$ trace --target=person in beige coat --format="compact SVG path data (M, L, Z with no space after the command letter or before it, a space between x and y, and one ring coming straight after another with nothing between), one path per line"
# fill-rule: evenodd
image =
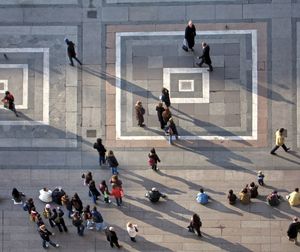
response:
M137 226L137 225L130 222L128 222L127 225L127 231L129 235L132 242L136 242L135 236L136 237L138 231Z
M284 128L280 128L280 129L276 131L275 136L275 145L273 149L271 150L270 154L271 154L275 155L275 151L281 146L287 153L290 149L291 148L287 148L284 142L285 142L284 136L283 132L284 134Z

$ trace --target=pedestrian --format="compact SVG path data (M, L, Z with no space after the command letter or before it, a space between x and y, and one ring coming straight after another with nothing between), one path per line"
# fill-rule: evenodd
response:
M159 120L161 129L165 129L164 128L166 124L164 120L162 115L165 110L163 106L163 103L161 102L159 102L157 106L156 107L156 108L158 119Z
M93 217L91 212L90 209L90 205L87 205L84 209L83 211L82 218L85 224L85 227L88 229L93 229L94 227Z
M137 225L130 222L128 222L126 226L128 234L132 242L136 242L136 239L135 238L137 234L138 230Z
M299 188L295 188L294 192L293 192L286 196L287 199L291 207L292 206L299 206L300 204L300 197Z
M38 230L39 230L39 233L43 241L42 244L43 248L45 248L45 249L49 247L48 243L52 245L54 247L58 248L59 246L60 245L56 243L52 241L51 242L50 236L55 234L53 233L52 233L47 229L45 225L41 225Z
M267 197L267 201L270 206L278 206L280 204L280 200L281 198L278 194L276 190L274 191L270 194Z
M62 196L61 199L62 204L68 211L68 217L71 218L72 218L71 216L73 213L72 208L72 204L70 200L68 195L66 194Z
M118 187L122 188L122 180L119 179L118 175L113 175L110 180L110 184L116 184Z
M81 217L79 212L74 212L72 219L72 223L77 229L77 233L79 236L83 236L84 234L85 225L84 227L83 222L83 221Z
M98 231L106 229L106 227L102 216L100 212L98 211L96 206L94 206L91 212L93 221L95 225L96 230Z
M116 184L113 183L112 185L111 196L112 194L115 198L116 202L118 206L121 206L123 202L122 203L122 198L124 193L122 188L121 188Z
M102 194L104 197L104 202L107 203L111 203L110 199L109 198L110 193L108 189L108 187L105 180L102 180L102 181L99 186L99 189ZM116 176L118 175L113 175Z
M209 66L209 70L207 71L211 72L213 71L212 62L211 63L210 52L210 48L208 44L204 42L202 42L202 55L197 58L202 60L198 63L196 63L199 67L203 67L202 66L204 63L208 65Z
M290 224L288 229L287 232L288 239L291 241L295 241L293 242L297 245L298 244L297 237L299 231L300 233L300 222L299 222L297 217L294 217L293 220L294 221Z
M146 197L153 203L154 203L158 202L161 197L164 198L168 197L167 196L159 191L157 188L153 187L152 189L145 194L145 198Z
M55 223L52 217L53 217L53 213L51 209L51 205L50 204L46 204L43 211L43 215L45 219L48 219L49 223L52 228L55 226Z
M196 29L191 19L190 21L189 19L188 24L185 30L185 36L186 46L188 47L186 51L189 49L192 51L194 51L193 46L194 48L195 43L196 31Z
M58 228L60 232L63 232L63 230L66 232L68 232L68 230L65 224L64 217L63 219L64 213L60 207L57 207L57 209L54 208L52 211L53 211L53 216L51 217L53 220L55 224Z
M30 220L33 222L36 222L38 213L35 207L32 207L31 210L30 216Z
M252 182L251 181L249 188L250 193L251 197L252 198L256 198L258 195L258 186L254 184L256 183Z
M258 183L259 185L264 186L264 179L265 175L261 172L263 171L258 171L257 177Z
M200 229L202 225L201 219L200 219L199 215L195 213L191 218L191 220L189 226L188 225L189 232L198 233L196 234L200 237L202 237L202 235Z
M175 136L176 141L178 138L178 133L176 125L172 117L169 120L169 124L167 128L166 127L166 132L169 137L169 144L173 144L173 136Z
M1 100L3 103L5 108L10 110L15 113L16 117L19 117L19 115L17 111L16 110L14 100L14 96L8 91L5 92L5 97Z
M93 148L97 150L99 155L99 162L100 168L102 164L105 164L105 156L106 150L103 144L102 145L102 140L101 138L97 138L97 142L95 143L94 144Z
M75 48L75 44L71 41L66 38L64 39L66 40L64 40L68 47L67 46L67 51L70 62L70 65L73 66L74 66L73 59L74 58L81 66L82 64L78 58L77 59Z
M285 151L286 152L287 152L291 149L289 148L287 148L285 144L285 139L284 134L285 130L284 128L280 128L280 129L276 131L275 136L275 145L273 149L271 150L270 154L273 154L274 155L276 150L281 146Z
M162 114L163 120L165 124L166 126L170 118L172 118L172 114L169 108L166 108Z
M148 153L148 158L149 158L148 162L152 169L152 170L156 171L160 170L157 167L157 162L161 162L157 154L156 153L155 148L152 148L150 151L149 155Z
M110 166L112 174L115 175L119 174L118 173L118 168L119 164L112 150L109 150L108 153L106 160L107 160L109 166Z
M81 214L83 209L83 205L82 202L77 193L76 192L71 200L72 208L73 206L75 210Z
M143 108L142 103L141 101L137 101L135 105L136 118L138 122L138 126L143 127L145 127L144 120L145 109Z
M208 203L209 197L206 192L204 192L203 188L200 188L200 192L197 194L196 201L201 204L204 205Z
M88 171L90 172L85 173L87 174L82 174L82 176L81 176L83 180L83 184L86 186L88 186L91 180L93 180L92 172Z
M232 189L230 189L227 197L229 201L229 204L234 205L236 202L237 196L234 194Z
M36 221L36 223L38 228L42 225L44 225L44 222L40 214L37 214Z
M166 104L165 105L168 109L171 105L169 93L169 90L167 88L163 87L161 93L161 101Z
M247 187L247 185L239 194L239 198L242 204L246 204L245 205L250 203L252 201L250 200L251 196L250 192Z
M35 208L34 202L32 198L30 198L24 203L23 208L23 210L28 212L29 216L31 213L32 208Z
M110 246L113 248L115 244L116 247L120 249L121 247L118 242L118 238L116 233L113 227L110 227L106 229L105 232L107 240L110 244Z
M95 182L94 180L91 180L89 184L89 194L93 199L93 203L96 204L96 200L97 202L99 195L100 197L100 192L98 191L96 187Z
M24 194L16 189L17 188L13 188L12 193L12 199L14 202L14 204L23 204L23 199L25 196L25 194Z

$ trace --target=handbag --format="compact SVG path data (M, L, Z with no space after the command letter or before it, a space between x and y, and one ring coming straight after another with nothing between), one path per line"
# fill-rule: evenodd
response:
M188 52L187 42L185 38L184 37L182 48L184 51Z
M136 226L134 226L136 232L138 232L138 230Z
M150 166L152 166L156 163L155 162L153 158L149 158L148 162Z

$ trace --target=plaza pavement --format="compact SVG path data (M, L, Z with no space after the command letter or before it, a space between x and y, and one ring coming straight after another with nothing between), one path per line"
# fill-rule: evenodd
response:
M284 195L299 185L299 149L300 124L299 119L300 79L300 0L294 0L47 0L0 0L0 97L7 87L15 95L17 108L22 114L18 119L9 111L0 108L0 167L1 251L42 251L39 237L23 210L13 205L9 196L14 185L36 200L40 211L42 206L36 196L41 187L63 186L68 193L77 192L88 204L87 190L82 186L81 173L90 170L94 171L97 183L103 178L109 179L109 168L98 169L96 152L92 147L96 138L101 137L106 147L114 151L118 159L125 190L125 206L120 209L100 203L100 209L108 223L115 225L125 251L293 251L300 250L286 239L285 232L292 216L299 215L299 208L290 208L285 201L276 209L265 204L265 196L274 188ZM171 109L181 138L171 147L158 125L154 108L163 85L170 89L172 105ZM60 251L111 251L102 234L90 234L79 240L69 222L70 233L54 237L61 245ZM258 189L262 195L249 206L228 206L225 195L231 187L236 193L246 184L254 181L257 170L265 171L267 187ZM208 74L195 66L196 58L201 52L200 42L204 40L210 43L214 72ZM194 21L197 31L195 53L186 53L181 48L184 29L189 18ZM274 133L281 126L288 130L287 144L293 151L288 154L279 149L277 157L268 154L274 143ZM202 217L204 237L200 240L186 231L188 220L193 211ZM144 200L144 192L154 186L159 187L169 195L169 199L154 206ZM79 59L85 64L79 68L69 66L64 41L66 37L75 43ZM139 98L146 108L146 129L141 129L136 126L133 106ZM154 174L147 166L147 152L154 146L162 160L160 173ZM131 244L124 230L127 220L137 221L140 230L137 244ZM202 185L214 200L206 207L197 205L193 199Z

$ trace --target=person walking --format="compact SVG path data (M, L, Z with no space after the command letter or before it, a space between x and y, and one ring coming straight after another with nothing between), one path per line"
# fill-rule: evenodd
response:
M70 200L68 195L66 194L62 196L61 199L62 204L68 211L68 217L71 218L72 218L71 216L73 213L72 208L72 204Z
M70 65L73 66L74 66L73 59L75 59L81 66L82 64L78 58L77 59L75 48L75 44L71 41L66 38L64 39L66 40L64 40L67 45L67 51L70 62Z
M108 189L108 187L105 180L102 180L99 186L99 189L102 194L104 198L104 202L107 203L111 203L110 199L109 198L110 193Z
M119 249L122 247L118 242L118 238L116 233L113 227L110 227L106 229L105 232L107 240L110 244L110 245L113 249L114 245Z
M167 133L169 136L169 144L173 144L173 136L175 136L176 141L178 138L178 133L176 125L172 117L169 120L169 124L167 128Z
M116 184L113 183L112 185L111 196L112 194L115 198L116 202L118 206L121 206L123 202L122 201L123 193L124 195L123 189Z
M130 222L128 222L126 226L127 231L130 238L132 242L136 242L136 239L135 238L137 234L138 230L137 225Z
M110 166L112 174L115 175L119 174L118 173L118 168L119 164L112 150L111 149L108 153L107 158L106 157L109 166Z
M54 235L54 233L52 233L47 229L45 225L41 225L38 230L41 238L42 238L43 242L42 243L43 248L45 248L45 249L49 247L48 243L54 247L58 248L59 246L60 245L56 243L51 240L50 237L52 235Z
M90 195L93 199L93 203L96 204L96 200L97 202L99 195L100 197L100 192L98 191L96 187L95 182L94 180L91 180L89 184L89 189Z
M186 44L188 45L186 45L191 51L195 51L194 50L193 48L195 44L196 30L196 29L192 21L193 20L189 20L188 24L185 30L185 36Z
M63 230L66 232L68 232L68 230L65 224L64 217L63 219L64 213L60 207L57 207L57 209L54 208L52 211L53 211L53 214L52 218L58 228L60 232L63 232Z
M288 152L290 149L291 148L287 148L285 144L285 140L284 133L285 129L283 128L281 128L275 132L275 145L273 149L271 150L270 154L274 155L276 151L279 147L281 147L286 151L284 152Z
M29 216L31 213L32 208L35 208L34 202L32 198L30 198L24 203L23 208L24 210L28 212Z
M229 202L229 204L234 205L236 203L237 197L233 192L232 188L231 190L230 188L227 198Z
M257 176L258 183L260 186L264 186L264 178L265 176L262 171L258 171Z
M97 150L99 155L99 162L100 168L102 164L105 164L105 156L106 150L103 144L102 145L102 140L101 138L97 138L97 142L95 143L94 144L93 148Z
M300 231L300 222L299 222L297 217L294 217L293 220L294 221L290 224L288 229L287 232L288 239L291 241L295 241L293 242L297 245L298 244L297 237L297 236Z
M150 151L149 155L148 153L148 158L149 158L148 162L152 169L152 170L156 171L160 170L157 167L157 163L160 162L161 162L157 154L156 153L155 148L152 148Z
M82 214L82 218L85 224L85 227L88 229L93 229L94 227L93 217L90 209L90 205L87 205L84 209Z
M78 212L80 213L78 214L81 214L83 209L83 205L82 202L77 193L76 192L71 200L72 207Z
M19 117L19 115L17 111L16 110L14 100L14 96L8 91L6 91L5 94L4 98L1 100L3 103L5 108L9 109L10 110L15 113L16 117Z
M97 231L104 230L106 227L102 216L100 212L98 211L96 206L94 206L91 212L93 221L95 225Z
M83 224L83 221L81 217L79 212L75 212L73 215L72 219L72 223L77 229L77 233L79 236L83 236L84 235L84 231L85 227Z
M88 171L90 172L85 173L87 174L82 174L82 176L81 176L83 180L83 184L86 186L88 186L91 180L92 181L93 179L92 172Z
M169 108L167 107L163 112L162 114L163 120L165 124L166 126L170 118L172 118L172 114Z
M156 107L156 108L158 119L159 120L161 129L165 129L164 128L166 124L163 119L163 116L162 115L165 110L163 106L163 103L161 102L159 102L157 106Z
M189 232L198 233L196 234L200 237L202 237L202 235L200 229L202 225L202 223L198 214L195 213L191 218L191 220L189 226L188 225Z
M163 87L161 93L161 101L166 104L165 105L168 109L171 105L170 96L169 94L169 90L167 88Z
M55 223L52 217L53 217L53 213L51 209L51 205L50 204L46 204L43 211L43 215L45 219L48 219L49 223L52 228L55 227Z
M210 52L210 48L208 44L204 42L202 42L202 55L197 58L202 60L198 63L196 63L199 67L203 67L202 66L204 63L208 65L209 67L208 71L211 72L213 71L212 62L211 63Z
M138 126L143 127L145 127L144 120L145 109L143 108L142 103L141 101L137 101L135 105L136 118L138 122Z

